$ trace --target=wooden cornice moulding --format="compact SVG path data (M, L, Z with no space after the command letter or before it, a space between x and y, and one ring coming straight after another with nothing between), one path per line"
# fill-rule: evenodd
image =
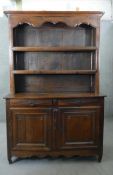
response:
M36 12L37 11L33 12L23 11L22 14L24 15L20 15L20 11L5 11L4 13L9 16L11 22L10 23L11 27L13 28L21 24L25 24L24 23L34 26L32 27L39 27L43 25L44 23L48 22L54 24L60 23L64 23L68 26L73 27L79 26L81 24L86 24L96 28L97 27L99 26L99 22L100 18L101 17L103 13L101 12L96 13L94 12L82 12L84 11L78 12L42 12L44 11ZM59 15L60 17L60 22L59 19ZM96 21L95 19L96 16ZM88 15L89 14L91 15Z
M83 22L77 23L68 22L63 20L64 21L54 21L56 20L52 21L47 20L49 21L42 21L44 22L41 21L33 22L29 20L21 20L23 21L18 23L14 23L11 25L13 29L14 28L15 28L19 26L20 25L27 24L33 27L40 27L44 25L46 23L50 23L54 25L56 25L60 23L64 24L70 27L75 27L79 26L83 24L90 26L94 28L98 27L97 26L90 23Z

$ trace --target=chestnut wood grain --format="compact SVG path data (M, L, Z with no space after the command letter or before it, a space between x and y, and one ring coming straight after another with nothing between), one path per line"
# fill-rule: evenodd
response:
M12 72L15 74L95 74L96 72L96 70L66 70L58 71L46 70L48 71L42 70L38 70L40 71L34 70L17 70Z
M10 43L9 47L10 63L10 94L5 97L6 101L7 138L7 152L9 163L12 163L12 156L22 157L39 156L39 157L50 156L56 157L60 156L64 156L68 157L73 156L96 156L99 162L101 161L103 152L103 135L104 113L104 95L99 94L99 53L100 19L103 13L98 11L90 12L86 11L72 12L65 12L23 11L5 11L9 21L9 31Z
M73 51L95 51L96 49L96 47L70 47L66 46L68 47L13 47L12 50L15 51L24 51L33 52L37 52L41 51L39 52L44 51L42 52L46 51L44 52L48 51L52 51L50 52L55 51L59 51L57 52L62 51L66 51L64 52Z

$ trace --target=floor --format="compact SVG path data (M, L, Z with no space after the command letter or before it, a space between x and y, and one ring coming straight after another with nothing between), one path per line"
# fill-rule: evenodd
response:
M26 159L18 161L10 165L8 164L6 152L6 132L5 123L0 123L0 175L49 175L113 175L113 119L107 119L105 120L104 139L104 151L103 158L101 163L98 163L95 158L68 158L70 159L65 158L51 159L53 158L33 159Z

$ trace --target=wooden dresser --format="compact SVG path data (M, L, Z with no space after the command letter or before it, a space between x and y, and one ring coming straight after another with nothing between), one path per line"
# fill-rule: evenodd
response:
M103 150L103 131L104 109L104 96L99 95L99 42L100 20L103 12L65 12L67 11L61 12L15 11L5 11L9 21L9 29L10 43L9 47L10 67L10 94L6 98L7 139L8 157L9 163L12 163L12 156L21 157L19 158L26 157L37 156L41 157L50 155L54 157L61 156L94 156L101 162Z

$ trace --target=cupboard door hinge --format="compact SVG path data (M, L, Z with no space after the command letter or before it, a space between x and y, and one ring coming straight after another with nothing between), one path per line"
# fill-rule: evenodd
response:
M57 117L58 109L56 107L53 111L53 127L55 131L57 128Z

